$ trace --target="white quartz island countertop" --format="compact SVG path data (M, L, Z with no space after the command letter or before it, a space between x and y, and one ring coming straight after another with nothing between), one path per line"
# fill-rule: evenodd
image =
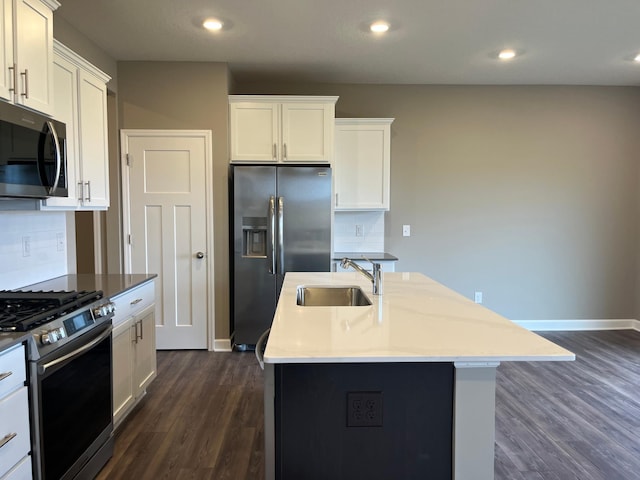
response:
M292 272L286 274L264 356L265 363L340 363L367 362L468 362L472 363L510 361L568 361L576 359L573 353L520 326L429 278L419 273L384 273L383 283L384 291L382 296L373 296L370 282L359 273L304 273ZM309 286L330 285L359 285L372 302L371 306L343 307L326 307L298 306L296 302L297 287L303 285Z

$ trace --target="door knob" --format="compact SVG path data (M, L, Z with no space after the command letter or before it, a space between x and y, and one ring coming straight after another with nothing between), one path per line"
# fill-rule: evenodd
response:
M205 256L206 255L202 252L197 252L196 254L196 258L201 259L203 259Z

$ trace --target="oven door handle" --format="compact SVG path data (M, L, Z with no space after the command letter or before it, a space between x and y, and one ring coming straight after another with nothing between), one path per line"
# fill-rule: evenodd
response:
M43 375L47 369L57 365L73 358L74 357L79 356L94 347L94 346L110 336L112 332L111 327L103 333L94 339L90 342L75 350L59 358L45 364L38 366L38 374Z

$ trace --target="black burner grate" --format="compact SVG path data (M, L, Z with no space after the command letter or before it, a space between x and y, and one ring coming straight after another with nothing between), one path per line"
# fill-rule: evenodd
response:
M101 291L6 291L0 291L0 331L28 331L103 297Z

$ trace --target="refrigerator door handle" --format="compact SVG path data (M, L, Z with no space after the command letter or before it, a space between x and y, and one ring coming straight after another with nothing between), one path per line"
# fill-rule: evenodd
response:
M276 272L275 238L276 233L275 206L275 197L270 195L268 211L269 225L270 232L269 233L269 244L267 248L269 271L270 274L275 274Z
M278 244L277 248L278 252L279 269L278 272L280 275L284 275L284 254L285 256L284 247L284 197L278 197Z

